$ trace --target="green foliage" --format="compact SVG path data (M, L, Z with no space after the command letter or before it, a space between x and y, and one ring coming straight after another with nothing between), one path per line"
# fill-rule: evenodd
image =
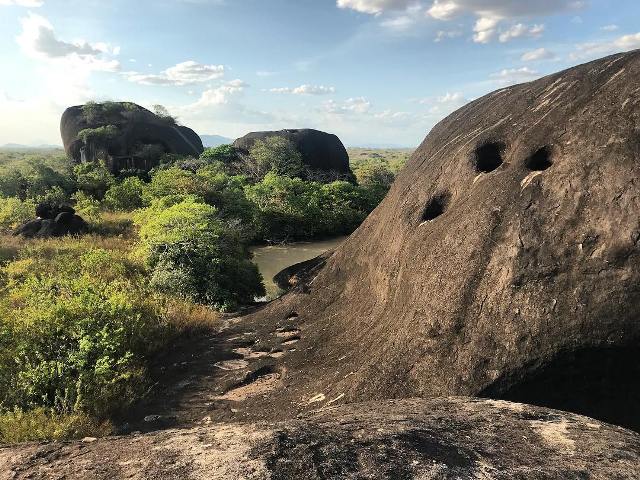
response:
M245 163L246 173L254 179L262 179L268 172L272 172L278 175L292 177L299 177L303 175L305 168L301 155L298 151L293 143L283 137L273 136L265 139L256 141L249 153L252 162Z
M91 143L97 145L104 146L108 145L109 141L117 137L119 133L118 128L114 125L106 125L94 128L87 128L80 131L77 136L86 144Z
M24 252L22 257L3 268L4 294L0 299L0 409L10 413L16 409L27 411L42 407L59 414L86 414L98 419L107 418L126 409L144 394L148 387L146 368L149 357L163 347L173 332L163 318L161 304L148 289L143 270L130 262L121 253L89 248L69 242L52 252L41 246Z
M81 107L85 119L88 124L95 124L106 121L113 118L115 115L119 115L123 109L130 111L135 110L131 107L136 105L129 102L122 103L109 101L101 103L98 103L94 101L90 101Z
M86 221L92 223L98 223L101 219L101 213L102 207L100 201L82 191L78 191L72 196L75 201L75 211Z
M0 231L5 231L12 230L21 225L34 218L36 205L33 200L27 200L23 201L14 197L4 198L0 197Z
M115 182L115 177L109 171L103 163L93 162L89 163L84 163L77 165L74 169L74 173L76 180L78 190L99 200L103 199L107 191Z
M225 164L231 163L237 159L238 155L236 148L231 145L221 145L219 146L205 149L199 158L208 162L221 162Z
M328 184L304 181L298 178L291 178L268 173L263 181L245 188L247 198L257 206L258 211L254 221L258 239L265 241L281 241L347 234L352 232L375 206L375 200L368 188L356 186L347 182L339 181Z
M143 207L143 192L146 185L137 177L129 177L116 184L112 185L106 193L103 202L107 209L114 211L132 211L137 209Z
M91 436L105 436L111 433L112 428L109 422L99 422L85 414L60 414L44 408L39 407L29 411L14 410L0 415L0 444L15 444L23 442L32 442L48 440L60 441Z
M239 233L229 224L221 220L216 209L192 196L162 210L158 203L136 215L136 219L140 227L141 250L152 273L152 285L158 290L200 303L212 305L222 310L234 309L241 304L251 303L255 296L264 295L264 289L258 269L249 259L249 255Z
M155 115L159 117L167 124L171 126L177 125L177 119L171 115L166 107L159 104L157 104L152 107Z

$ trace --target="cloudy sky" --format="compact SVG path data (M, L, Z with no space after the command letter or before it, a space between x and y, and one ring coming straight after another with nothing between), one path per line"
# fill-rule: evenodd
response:
M306 127L317 128L338 134L347 145L417 145L436 122L468 101L503 86L526 81L615 52L640 48L640 1L631 0L135 0L0 0L0 143L60 144L58 121L64 107L92 100L130 100L145 106L162 103L184 124L203 134L218 134L234 138L254 130Z

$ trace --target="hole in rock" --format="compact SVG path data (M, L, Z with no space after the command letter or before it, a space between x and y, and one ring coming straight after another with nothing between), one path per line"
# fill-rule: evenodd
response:
M546 146L539 149L526 160L525 164L526 168L532 171L543 171L549 168L553 165L551 158L551 149L547 146Z
M502 154L505 148L504 144L497 142L490 142L492 143L487 143L477 148L475 152L475 167L477 172L489 173L497 169L503 163Z
M451 195L448 193L441 193L431 198L431 199L426 206L422 216L422 221L429 221L433 220L443 214L446 209L450 199Z
M478 396L524 403L567 411L583 415L640 432L640 347L594 347L559 354L553 360L538 368L512 372L482 391Z

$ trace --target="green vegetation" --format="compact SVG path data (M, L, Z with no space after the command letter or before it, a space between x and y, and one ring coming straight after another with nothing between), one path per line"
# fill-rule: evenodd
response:
M91 143L98 145L107 145L109 141L116 137L119 132L118 128L114 125L105 125L94 128L87 128L80 131L77 136L86 144Z
M314 181L290 143L277 138L258 143L246 158L229 145L207 150L198 159L164 155L161 165L147 175L125 172L115 177L100 163L73 166L57 153L42 155L0 153L0 443L46 439L62 439L109 432L111 422L152 391L151 365L179 337L209 327L217 318L216 311L234 310L265 294L258 268L250 261L249 246L255 243L319 238L351 233L385 195L401 162L364 157L354 168L359 184L342 181ZM13 228L34 217L38 201L54 204L70 203L91 224L91 235L79 238L25 240L8 235ZM107 111L88 106L89 114L106 115Z

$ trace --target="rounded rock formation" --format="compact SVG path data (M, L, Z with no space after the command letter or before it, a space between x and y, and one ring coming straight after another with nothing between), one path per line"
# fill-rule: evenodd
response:
M167 479L250 479L257 480L324 479L328 480L371 479L424 479L497 480L636 479L640 468L640 435L580 416L513 403L457 397L431 400L412 400L373 402L327 409L303 419L271 424L221 424L99 440L88 438L81 442L34 445L0 449L0 477L16 479L116 480L128 478Z
M351 177L353 176L349 166L349 156L343 144L336 135L312 129L285 129L287 130L274 131L252 132L234 141L233 145L246 155L257 141L276 136L284 138L292 142L301 154L304 164L314 170L333 172Z
M272 328L296 311L296 328L301 331L297 351L283 359L283 367L293 376L285 389L273 394L273 405L297 406L300 398L313 392L323 392L327 399L342 395L344 402L416 396L479 395L559 408L640 430L640 94L640 50L598 60L525 84L504 88L470 103L436 125L399 175L384 201L328 260L316 278L245 320L247 328Z
M161 117L138 105L128 102L109 102L101 104L90 104L67 108L62 116L60 128L64 147L68 156L77 162L103 160L112 172L116 173L126 169L135 169L147 171L154 167L160 155L164 153L198 156L203 152L203 146L200 138L192 129L177 125L169 117ZM85 134L84 138L80 138L81 131Z
M22 236L26 238L40 238L57 237L69 235L79 235L87 232L89 228L85 220L75 214L75 209L66 205L55 205L43 203L36 206L36 214L37 218L28 222L17 228L14 232L14 236Z

